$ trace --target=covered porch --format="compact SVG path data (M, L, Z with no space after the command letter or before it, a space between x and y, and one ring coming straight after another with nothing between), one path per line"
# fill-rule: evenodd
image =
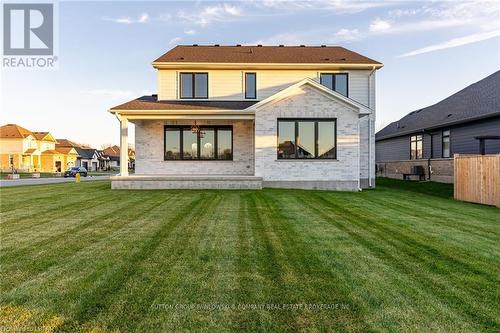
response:
M113 189L173 189L177 188L208 189L262 189L262 177L255 177L254 143L254 112L245 112L242 107L246 108L249 103L226 102L188 102L180 103L155 102L160 105L169 108L164 110L122 110L113 112L120 121L120 174L111 178ZM135 124L135 174L128 174L128 163L129 123ZM194 108L178 110L180 106Z

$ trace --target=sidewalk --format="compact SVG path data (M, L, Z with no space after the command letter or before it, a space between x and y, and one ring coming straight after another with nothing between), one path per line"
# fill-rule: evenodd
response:
M25 185L36 185L49 184L69 182L75 182L75 178L53 177L55 178L28 178L24 179L8 180L4 179L0 180L0 187L18 186ZM95 176L81 177L81 181L92 181L103 180L107 180L110 178L109 174L104 176Z

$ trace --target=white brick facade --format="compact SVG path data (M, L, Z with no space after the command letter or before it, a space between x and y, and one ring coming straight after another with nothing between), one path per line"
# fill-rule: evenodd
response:
M307 188L331 188L349 190L355 190L359 188L360 162L359 114L342 102L333 100L310 86L303 86L297 93L280 101L257 110L255 117L255 175L263 178L264 186L296 187ZM301 160L297 161L283 160L277 160L277 118L337 118L337 160L322 161L318 160Z
M200 125L233 125L233 161L164 161L164 125L191 125L193 121L185 120L179 121L145 120L135 121L135 145L136 151L135 170L136 174L147 175L254 175L253 134L253 120L240 120L236 121L222 120L216 120L196 121Z

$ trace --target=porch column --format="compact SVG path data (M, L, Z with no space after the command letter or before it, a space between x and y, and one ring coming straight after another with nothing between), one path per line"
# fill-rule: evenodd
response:
M123 176L128 176L128 119L122 117L120 120L120 175Z

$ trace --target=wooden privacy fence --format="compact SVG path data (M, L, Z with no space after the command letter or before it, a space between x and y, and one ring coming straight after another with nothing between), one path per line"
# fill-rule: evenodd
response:
M454 198L458 200L478 203L500 207L500 154L494 155L466 155L454 154Z

